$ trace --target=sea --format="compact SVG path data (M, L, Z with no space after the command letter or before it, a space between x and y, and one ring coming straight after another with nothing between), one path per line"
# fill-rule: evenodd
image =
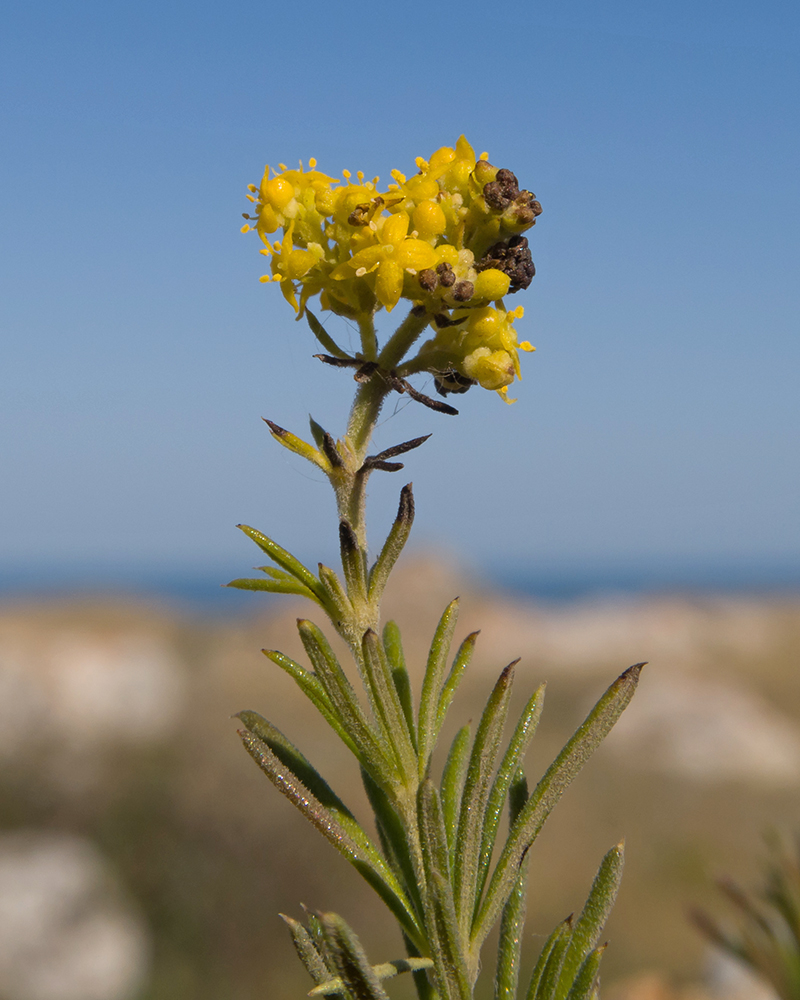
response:
M564 603L614 597L626 598L671 595L696 596L723 595L800 598L800 555L781 558L725 558L711 559L661 558L548 560L532 563L473 566L467 571L482 587L531 599L541 603ZM101 565L96 563L0 567L0 605L70 599L128 599L167 605L186 612L226 617L250 614L276 597L224 587L240 567L217 565L178 571L152 566Z

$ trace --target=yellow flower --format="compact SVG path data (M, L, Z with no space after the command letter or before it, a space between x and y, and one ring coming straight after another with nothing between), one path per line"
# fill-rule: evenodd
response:
M377 242L358 251L345 263L333 270L331 277L337 279L374 275L375 294L379 302L390 312L401 298L405 274L415 275L421 270L431 267L437 263L437 257L433 248L428 242L408 235L410 220L405 211L382 218L376 228Z
M386 190L378 190L378 177L368 182L360 171L354 178L345 170L340 180L318 171L314 160L294 171L281 164L276 172L267 167L259 185L248 186L254 214L245 213L244 232L254 227L265 245L261 252L271 258L270 273L260 280L279 282L284 296L301 318L309 298L319 294L321 307L356 320L369 320L380 307L391 312L403 297L432 325L435 335L408 364L410 371L427 369L440 377L442 391L463 391L475 382L490 389L503 389L519 375L518 347L512 321L519 313L506 311L503 298L527 287L535 274L527 240L519 234L534 224L541 207L530 192L521 189L513 172L492 166L485 152L478 157L463 135L453 147L442 146L428 160L416 159L418 172L409 178L395 169Z
M499 391L507 387L517 378L521 378L518 350L531 351L535 349L526 341L519 344L513 322L524 314L521 307L509 312L502 308L487 306L470 309L454 310L450 316L441 316L435 321L436 335L422 346L417 359L413 363L416 370L426 370L437 376L437 383L442 391L463 391L464 384L476 383L487 389ZM447 375L454 372L462 378L461 387Z

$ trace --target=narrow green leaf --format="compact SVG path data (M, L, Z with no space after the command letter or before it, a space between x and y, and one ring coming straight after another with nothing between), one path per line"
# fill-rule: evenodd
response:
M366 678L373 695L373 701L379 722L383 729L386 741L393 750L399 771L406 785L416 777L417 762L416 753L411 741L399 696L392 677L391 669L383 647L378 636L372 629L368 629L362 640L362 649Z
M402 708L413 747L416 752L417 744L416 725L414 715L412 689L404 655L400 631L395 621L388 621L383 630L383 646L391 668L392 677Z
M602 945L589 953L581 965L567 995L567 1000L589 1000L597 984L600 964L606 945Z
M502 912L499 935L497 963L494 986L494 1000L516 1000L518 987L522 938L526 914L526 903L529 856L525 856L514 888ZM509 818L512 826L527 800L527 783L523 771L518 769L509 788Z
M475 920L472 933L472 948L478 949L497 918L515 883L523 857L537 836L553 808L565 790L614 725L633 696L643 664L636 664L628 669L609 687L539 782L519 818L512 828L488 885L486 895Z
M412 972L415 987L417 992L418 1000L440 1000L439 996L432 983L432 978L428 975L427 970L418 970ZM404 934L403 939L408 955L412 958L422 958L421 953L415 944Z
M610 850L602 860L583 910L575 924L570 943L566 953L555 1000L565 1000L582 965L597 945L616 898L621 880L624 864L624 844L620 843Z
M421 893L422 873L416 869L405 827L387 795L377 784L367 771L362 768L361 773L363 784L373 811L383 850L388 862L394 871L414 907L417 914L421 917L423 911Z
M326 592L328 598L327 609L337 627L345 620L353 616L354 612L352 604L342 584L334 570L319 563L318 566L320 581Z
M449 854L438 792L430 778L421 783L418 795L418 809L420 840L425 871L426 928L432 940L432 954L435 964L437 987L443 1000L470 1000L472 993L457 921L449 870Z
M445 610L438 624L429 653L421 694L418 719L419 773L421 779L425 776L435 744L436 722L437 710L441 693L445 667L458 616L458 599L456 598Z
M275 755L336 820L355 843L365 857L370 860L377 871L384 872L385 863L381 854L350 811L299 749L276 727L257 712L246 710L237 714L249 732L265 743ZM402 893L402 888L391 875L388 879L390 887Z
M289 450L307 460L319 468L327 475L331 475L332 467L329 458L301 438L267 418L263 418L268 427L273 438Z
M545 970L555 948L571 931L571 916L557 926L544 944L532 973L525 1000L536 1000Z
M500 821L510 786L520 766L529 745L537 729L544 701L545 685L541 685L529 700L522 713L497 772L487 803L483 826L477 884L476 899L480 899L488 873Z
M433 967L433 961L428 958L413 958L399 959L394 961L372 966L373 973L381 981L406 972L418 972ZM309 996L333 994L342 993L345 988L340 976L319 985L309 992Z
M292 574L286 572L286 571L273 566L268 566L256 566L255 568L262 572L271 579L284 581L294 581L295 579Z
M420 836L426 869L437 870L449 883L450 877L450 862L440 798L435 785L431 779L426 779L420 786L418 794L418 809Z
M229 588L281 594L299 595L310 599L322 606L320 599L310 590L296 579L286 580L253 578L238 578L224 585Z
M298 630L305 649L336 713L345 729L358 749L361 762L383 786L389 786L396 778L396 769L390 757L391 752L383 737L372 728L365 717L351 684L322 632L309 620L298 620Z
M335 972L335 965L325 937L323 931L321 923L316 912L301 904L302 908L306 913L309 933L315 946L331 972Z
M279 651L262 649L262 653L279 666L293 678L300 689L316 707L331 727L360 761L361 753L342 723L335 710L320 680L315 673L308 670Z
M509 811L510 827L514 827L513 826L525 805L529 797L527 779L520 765L517 771L509 789Z
M317 447L322 450L326 431L315 421L311 415L309 415L309 424L312 437Z
M306 307L305 314L308 324L312 332L323 348L335 357L346 359L350 356L340 348L325 330L321 323L313 313Z
M557 987L564 958L571 937L572 927L572 916L570 916L557 928L560 932L554 942L543 968L535 995L535 1000L554 1000L555 992Z
M442 808L448 845L452 866L462 795L470 749L471 727L467 724L458 731L452 743L443 771L441 785Z
M376 600L382 594L389 575L408 539L414 519L414 502L411 484L407 484L401 491L397 515L387 538L369 574L369 599Z
M437 707L435 729L437 737L443 723L450 705L466 669L473 655L479 631L475 631L467 636L460 646L448 676L443 686Z
M319 580L298 560L286 550L262 533L246 525L240 524L238 527L262 549L275 563L283 568L302 583L317 596L320 600L324 599L324 590Z
M502 913L499 936L497 964L494 983L494 1000L516 1000L518 984L522 935L526 914L527 876L529 864L527 856L521 867L520 874Z
M330 979L330 973L322 957L318 951L308 931L301 923L286 915L278 914L288 926L299 958L316 984L325 983Z
M420 933L412 907L396 878L383 861L377 851L349 813L325 807L306 787L292 771L265 742L247 730L239 733L245 747L258 765L276 786L312 824L360 873L384 901L410 936L417 941ZM333 799L339 801L331 792Z
M482 829L497 756L506 719L514 675L515 661L503 670L487 702L476 733L463 791L454 858L453 880L456 910L463 939L468 940L473 920L478 884Z
M334 913L319 914L324 934L343 984L356 1000L390 1000L380 984L380 980L374 972L355 933L340 916Z
M342 565L348 592L352 600L360 599L364 600L367 596L367 584L366 555L359 546L358 539L352 526L346 519L342 518L339 524L340 549Z

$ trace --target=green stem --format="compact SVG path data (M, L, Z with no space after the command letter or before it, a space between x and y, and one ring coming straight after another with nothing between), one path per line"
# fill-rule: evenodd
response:
M386 396L390 390L388 386L378 374L360 385L357 391L351 411L346 435L353 452L354 465L353 474L363 464L379 414Z
M423 310L418 311L414 307L386 344L378 357L378 362L384 370L390 370L396 367L427 326L430 319L429 314Z
M374 320L372 316L362 316L358 318L363 357L367 361L373 361L377 360L378 350L377 337L375 329Z

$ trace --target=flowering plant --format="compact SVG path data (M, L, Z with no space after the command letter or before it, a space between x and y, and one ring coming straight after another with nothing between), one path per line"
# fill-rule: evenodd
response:
M421 393L409 379L422 371L432 375L438 395L461 394L477 384L508 400L508 388L520 375L518 350L533 350L527 342L519 343L513 324L523 309L508 310L503 299L528 287L535 273L525 233L534 224L542 206L509 169L496 169L462 137L453 148L441 147L409 178L395 170L385 191L359 173L336 180L316 170L266 169L260 185L250 185L244 231L257 230L271 268L261 281L277 281L299 320L304 318L325 352L316 356L327 364L352 370L357 386L346 432L339 440L311 419L311 442L268 420L272 437L322 470L333 487L338 509L342 575L321 564L315 573L261 531L240 526L275 565L262 567L263 578L232 580L231 587L304 596L322 609L352 655L354 671L344 669L319 626L303 618L297 626L311 669L272 649L265 654L292 677L357 760L374 815L376 842L301 752L275 726L253 711L240 712L243 743L262 770L371 885L398 920L408 957L371 966L355 933L339 915L309 913L306 925L286 916L295 946L315 984L312 992L359 1000L386 998L382 980L404 970L412 973L421 1000L470 1000L479 976L481 948L497 920L501 921L495 980L495 1000L582 1000L597 994L601 931L617 892L623 861L622 844L604 857L581 916L561 922L543 946L526 992L517 994L529 849L564 790L617 720L632 696L642 663L628 669L611 685L530 794L522 763L542 711L544 686L534 691L505 746L503 737L516 663L502 669L473 736L469 724L459 729L442 766L434 754L444 720L476 645L473 632L451 653L457 622L458 600L446 607L432 641L416 706L398 625L381 621L381 599L391 571L408 539L415 511L411 485L403 487L396 519L374 562L369 563L365 519L366 484L372 472L402 470L397 458L425 443L423 436L368 455L375 422L389 393L404 393L434 410L455 416L455 407ZM322 308L358 325L362 350L352 355L342 349L308 306L316 295ZM375 316L394 310L403 298L411 304L408 313L383 344L379 343ZM500 835L503 811L509 813L508 831Z

